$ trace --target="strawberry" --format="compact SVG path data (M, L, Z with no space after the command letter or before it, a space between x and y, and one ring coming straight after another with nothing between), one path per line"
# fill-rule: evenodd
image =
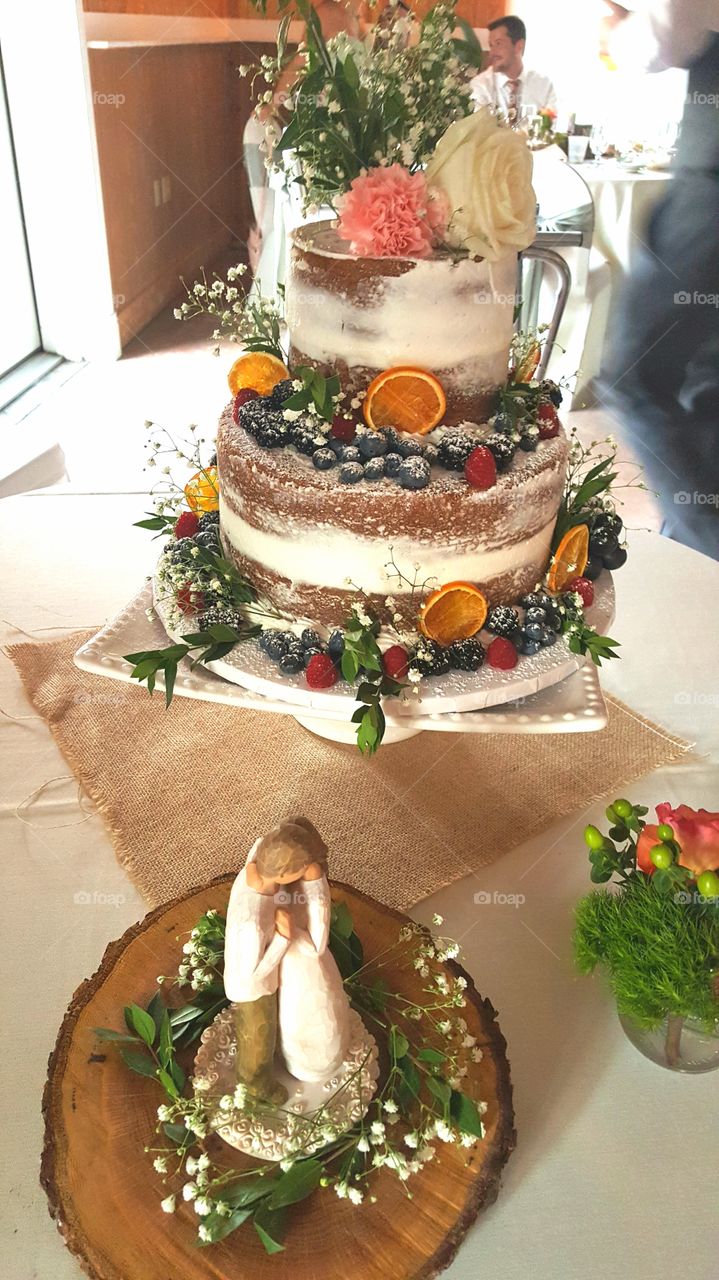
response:
M496 462L493 454L485 445L479 445L472 450L466 460L464 468L465 476L469 485L479 490L487 490L496 483L497 473Z
M332 437L344 443L349 444L355 439L356 431L356 425L352 420L347 418L342 415L336 415L333 419L331 430Z
M507 638L498 636L489 645L486 652L486 662L495 669L508 670L513 668L517 665L518 659L517 650L512 642Z
M204 599L201 593L197 592L189 583L183 586L177 591L176 598L176 602L178 606L183 613L195 612L199 613L203 611L204 607Z
M555 406L551 403L543 403L538 406L536 417L539 428L539 436L540 440L545 440L553 438L558 435L560 428L560 421Z
M564 588L564 592L575 592L579 594L585 607L589 607L593 603L594 597L594 589L593 582L587 578L579 576L571 580Z
M326 689L332 687L338 679L338 674L334 663L328 654L318 653L311 657L304 672L308 686L312 689Z
M400 645L393 645L382 654L382 664L385 674L392 679L398 681L402 681L406 677L408 670L408 655L406 650Z
M232 416L235 423L239 425L239 411L242 406L252 400L259 398L259 393L255 390L251 388L242 388L236 395L233 403Z
M174 536L177 538L193 537L197 531L199 526L199 517L194 511L185 511L181 513L174 526Z

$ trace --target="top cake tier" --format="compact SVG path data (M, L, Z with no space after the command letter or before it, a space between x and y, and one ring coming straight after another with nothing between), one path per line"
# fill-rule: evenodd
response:
M338 373L346 391L364 390L376 375L394 366L414 366L430 371L440 380L446 396L445 424L485 421L493 409L498 388L506 379L516 293L517 255L510 252L495 263L470 258L456 259L447 254L426 259L353 257L327 221L299 228L293 235L285 301L292 366L311 365L326 373Z

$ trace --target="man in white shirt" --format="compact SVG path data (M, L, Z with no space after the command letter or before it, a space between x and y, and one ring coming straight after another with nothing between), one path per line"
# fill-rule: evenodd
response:
M524 107L548 108L556 112L557 100L554 86L548 77L525 67L523 60L526 41L526 26L520 18L510 15L489 23L489 67L471 81L472 96L477 106L488 106L505 117L511 127L516 127Z

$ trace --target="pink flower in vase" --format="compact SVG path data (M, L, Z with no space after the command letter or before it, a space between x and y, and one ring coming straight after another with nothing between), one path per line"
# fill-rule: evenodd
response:
M357 256L425 258L430 255L437 239L441 237L446 224L446 211L443 199L438 199L429 191L424 173L411 174L401 165L396 163L390 166L374 168L352 181L349 191L336 202L339 219L337 230L342 239L350 242L351 252Z

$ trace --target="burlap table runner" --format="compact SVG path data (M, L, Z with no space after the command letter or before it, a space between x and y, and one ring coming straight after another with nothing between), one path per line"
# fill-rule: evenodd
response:
M609 725L603 732L574 735L509 736L423 733L405 742L382 747L374 758L363 758L355 747L329 743L309 733L289 717L176 697L167 713L161 693L150 700L146 690L78 671L72 655L91 632L46 643L18 644L7 649L34 707L45 718L64 757L104 819L120 863L150 905L156 905L221 873L236 869L254 838L292 811L302 811L315 822L330 846L333 875L402 910L456 879L489 863L557 820L610 793L628 790L632 781L684 755L689 744L641 718L618 701L609 700Z

